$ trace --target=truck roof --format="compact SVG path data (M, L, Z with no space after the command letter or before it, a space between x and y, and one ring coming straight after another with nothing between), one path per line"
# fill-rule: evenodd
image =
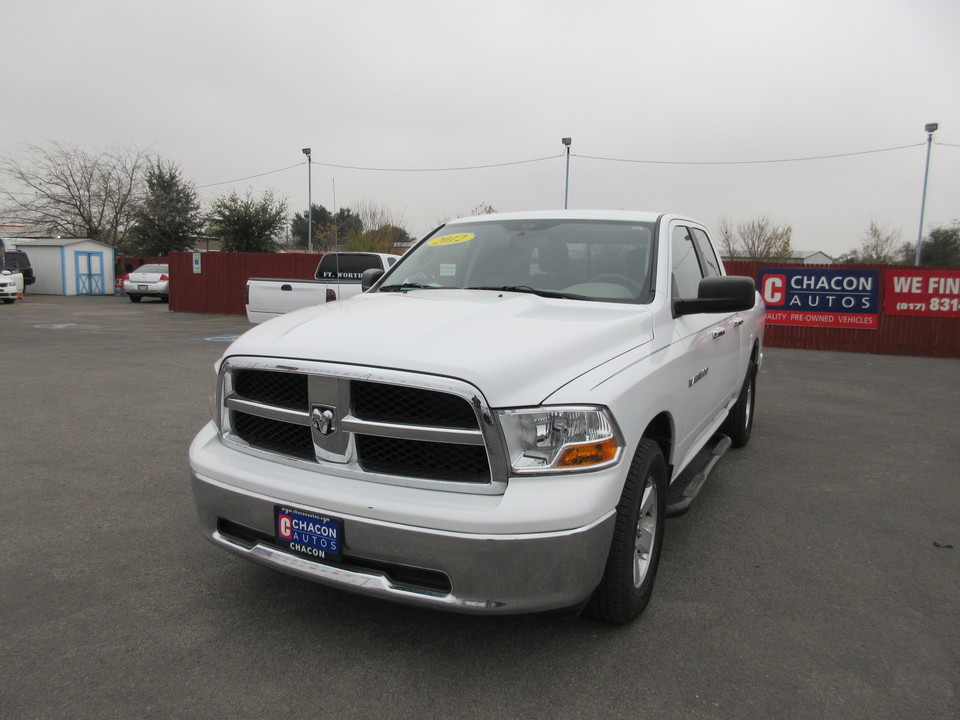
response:
M614 210L573 210L553 209L541 211L529 211L487 214L453 220L449 223L504 220L543 219L572 219L595 220L611 220L645 222L656 222L665 213L653 212Z

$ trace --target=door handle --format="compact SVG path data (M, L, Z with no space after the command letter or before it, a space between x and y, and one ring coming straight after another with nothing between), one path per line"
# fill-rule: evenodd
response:
M284 284L280 287L281 291L292 291L292 285L288 284Z
M722 328L715 328L711 331L712 339L716 339L724 335L726 331Z
M744 323L744 322L743 318L739 317L737 317L732 320L732 324L734 327L738 327Z

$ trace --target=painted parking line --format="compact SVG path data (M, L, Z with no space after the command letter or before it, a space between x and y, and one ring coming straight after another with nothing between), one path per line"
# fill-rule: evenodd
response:
M196 338L197 340L213 342L223 342L228 343L232 342L238 338L240 334L226 334L222 335L212 336L200 338Z
M56 324L49 324L35 325L31 327L39 329L57 330L68 329L89 329L96 328L96 325L72 323L58 323Z

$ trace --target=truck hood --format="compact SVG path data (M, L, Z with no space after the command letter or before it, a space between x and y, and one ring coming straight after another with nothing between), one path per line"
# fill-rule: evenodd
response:
M610 359L653 340L653 318L646 306L544 298L526 293L436 289L405 292L363 294L351 299L302 309L254 327L231 345L224 356L246 355L301 359L389 368L459 378L478 387L492 407L536 405L567 383Z

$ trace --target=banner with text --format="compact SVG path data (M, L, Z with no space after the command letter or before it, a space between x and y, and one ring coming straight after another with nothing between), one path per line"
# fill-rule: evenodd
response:
M944 318L960 318L960 270L949 270L933 268L898 269L886 270L885 277L884 313L891 315L901 315Z
M878 273L874 270L827 268L770 268L759 271L758 283L766 308L766 320L767 324L876 330L878 326Z

